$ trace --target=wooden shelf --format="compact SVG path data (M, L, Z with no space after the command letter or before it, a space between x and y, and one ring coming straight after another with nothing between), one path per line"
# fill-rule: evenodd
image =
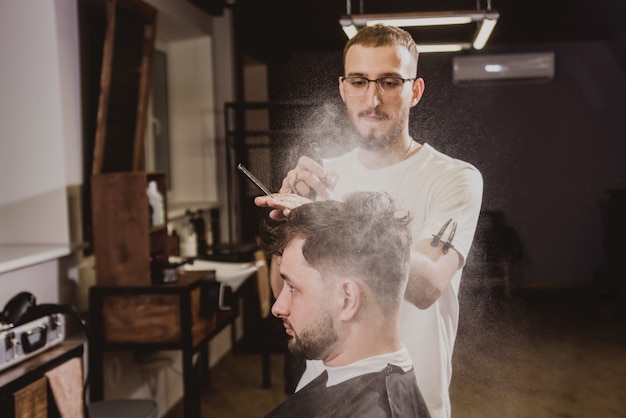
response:
M180 350L182 355L183 377L183 399L185 418L201 418L201 409L200 384L208 380L208 341L229 325L234 322L238 314L237 307L229 311L223 311L211 308L206 286L215 281L215 271L190 271L180 275L176 283L147 286L95 286L90 289L90 324L95 331L89 348L89 368L92 378L90 388L91 401L97 401L104 398L104 352L117 350L136 351ZM200 359L194 364L194 357L198 353Z

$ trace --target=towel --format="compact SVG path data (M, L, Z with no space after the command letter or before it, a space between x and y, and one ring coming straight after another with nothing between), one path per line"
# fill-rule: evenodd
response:
M191 264L186 264L181 267L185 270L196 271L205 271L214 270L216 274L216 280L230 287L235 293L241 285L257 271L257 264L252 262L237 263L233 262L223 262L203 260L196 260Z
M82 362L82 358L73 358L45 374L48 381L61 418L84 418L83 399Z
M271 296L270 279L267 264L266 253L262 250L257 250L254 255L256 261L257 271L257 284L259 297L261 318L268 318L270 311Z

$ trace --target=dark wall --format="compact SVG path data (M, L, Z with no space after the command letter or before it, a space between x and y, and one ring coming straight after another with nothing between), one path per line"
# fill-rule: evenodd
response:
M473 163L483 174L485 182L483 209L503 212L507 223L519 234L524 250L523 281L528 284L563 285L592 280L594 270L604 263L602 205L607 198L606 189L626 189L626 69L624 65L625 47L616 41L592 41L520 47L501 52L555 51L556 77L550 82L510 82L495 84L453 85L452 80L452 54L424 54L420 57L419 74L425 79L426 89L422 100L412 113L411 134L420 142L427 142L450 155ZM313 136L323 126L328 132L342 115L342 106L337 89L337 77L342 72L341 51L295 55L285 62L269 66L270 97L272 102L289 102L295 99L312 103L322 103L325 115L299 115L293 118L302 122L304 128L310 128ZM324 134L329 143L342 141L342 135ZM293 158L284 158L285 164L293 164Z

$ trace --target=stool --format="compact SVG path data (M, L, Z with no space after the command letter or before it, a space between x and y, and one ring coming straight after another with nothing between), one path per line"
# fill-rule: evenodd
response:
M105 400L91 403L88 407L89 418L157 418L157 407L156 402L148 399L113 399L111 400Z

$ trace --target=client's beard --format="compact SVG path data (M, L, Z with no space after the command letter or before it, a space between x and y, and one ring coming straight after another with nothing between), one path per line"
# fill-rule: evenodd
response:
M301 335L295 334L293 338L288 342L288 347L294 356L301 356L310 360L321 359L327 351L330 346L336 342L339 338L334 328L332 316L326 311L319 315L318 320L306 329L302 331Z

